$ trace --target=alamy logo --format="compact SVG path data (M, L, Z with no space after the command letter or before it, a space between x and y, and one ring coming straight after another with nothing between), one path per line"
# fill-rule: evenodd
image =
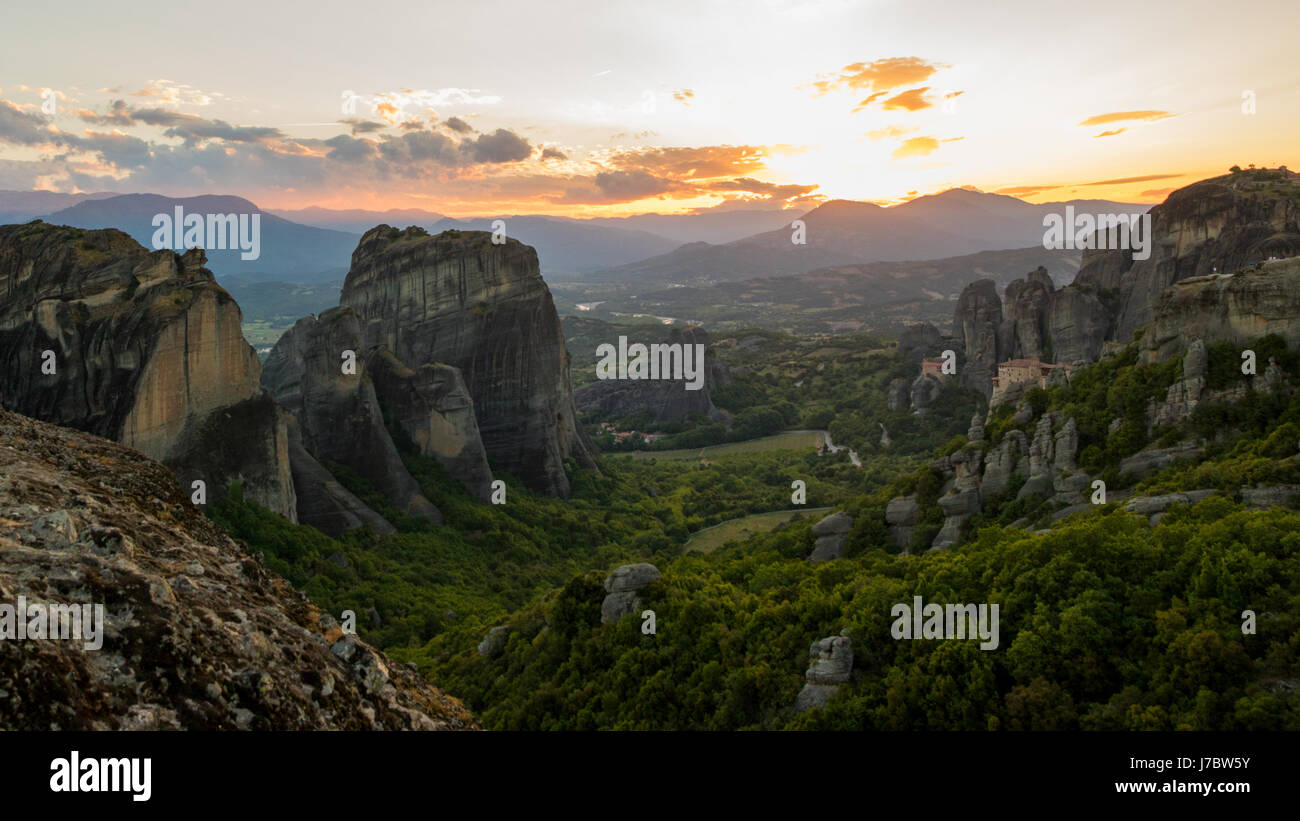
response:
M25 596L19 596L16 605L0 604L0 640L82 640L85 650L99 650L103 643L104 604L67 604L28 602Z
M1050 250L1132 250L1132 260L1141 261L1150 258L1152 233L1150 214L1100 214L1076 213L1073 205L1067 205L1063 216L1055 212L1046 214L1043 219L1043 226L1048 229L1043 234L1043 248Z
M981 639L980 650L995 650L1000 643L999 604L924 604L921 596L915 596L912 605L900 603L893 606L891 614L895 619L890 631L894 639Z
M657 380L661 379L686 380L685 390L701 390L704 385L705 344L661 343L627 345L627 336L619 336L617 349L611 343L603 343L597 347L596 352L600 360L597 364L596 375L598 379L646 379Z
M50 779L51 792L130 792L136 802L148 801L151 796L151 758L81 759L79 751L73 750L68 758L56 758L51 761L50 768L53 773Z
M154 250L170 249L176 252L198 247L207 251L218 250L241 250L241 260L248 261L260 258L260 213L220 214L185 213L182 206L176 205L173 214L161 213L154 215L152 226L156 229L151 240Z

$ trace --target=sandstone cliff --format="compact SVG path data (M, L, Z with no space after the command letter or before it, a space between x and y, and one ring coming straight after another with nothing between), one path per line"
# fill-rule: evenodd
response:
M472 398L475 420L487 459L537 491L567 498L570 489L563 462L571 459L584 466L593 466L590 442L577 424L569 378L568 356L552 298L540 274L535 250L512 239L495 245L489 232L448 231L432 237L420 228L397 229L382 225L366 233L355 251L339 303L357 315L368 357L383 349L416 374L427 365L450 366L463 380L463 392L449 370L426 374L431 394L440 391L432 382L443 379L449 412L465 396ZM447 422L460 436L469 433L464 414ZM402 418L412 418L416 411L405 409Z
M200 513L166 468L129 449L93 436L0 411L0 602L14 607L22 596L28 605L103 605L102 647L89 650L83 640L5 639L0 645L0 729L34 730L217 729L287 730L479 729L461 703L429 685L411 668L394 662L342 629Z
M286 420L259 388L260 363L242 336L240 309L206 268L202 250L149 252L125 234L114 230L87 231L37 222L0 229L0 400L10 410L119 441L171 466L185 484L203 479L213 494L235 480L242 481L249 497L292 520L296 506L289 464Z

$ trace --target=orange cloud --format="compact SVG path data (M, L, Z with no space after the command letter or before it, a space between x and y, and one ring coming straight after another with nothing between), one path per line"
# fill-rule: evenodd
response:
M1079 126L1094 126L1118 122L1135 121L1146 121L1151 122L1177 116L1169 112L1161 110L1137 110L1131 111L1115 112L1092 116L1078 123Z
M885 139L900 137L906 134L916 131L917 127L909 127L901 125L892 125L882 128L866 132L865 136L872 141L879 141Z
M940 145L939 141L933 137L927 136L906 139L892 154L893 158L900 159L915 156L926 156L937 150Z
M929 90L929 86L907 90L882 102L882 107L886 110L905 110L911 112L930 107L934 104L924 97L925 92Z
M1120 128L1112 130L1104 131L1095 135L1094 138L1100 138L1118 135L1127 131L1127 128Z
M1149 175L1120 178L1079 184L1085 186L1117 185L1168 179L1172 179L1185 176L1181 174L1162 174L1158 175Z
M947 65L927 61L917 57L896 57L879 59L868 63L858 62L847 65L836 74L822 77L812 83L818 97L839 88L859 90L885 91L925 81Z

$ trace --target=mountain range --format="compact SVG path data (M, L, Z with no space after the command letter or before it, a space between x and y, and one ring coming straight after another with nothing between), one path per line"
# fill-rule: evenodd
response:
M1149 206L1090 200L1033 204L1011 197L959 188L889 207L867 202L834 199L803 215L803 236L789 223L780 228L723 244L695 243L684 245L664 255L594 273L590 279L640 282L666 286L685 283L703 283L794 274L826 267L883 261L926 260L953 257L985 251L1042 245L1044 215L1063 212L1071 204L1077 213L1144 213Z

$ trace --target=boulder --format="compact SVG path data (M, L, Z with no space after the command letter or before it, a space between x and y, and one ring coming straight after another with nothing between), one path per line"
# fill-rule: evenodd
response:
M660 571L653 565L645 563L619 566L606 578L604 586L607 593L601 605L602 623L609 623L617 621L626 615L638 612L641 608L641 603L637 593L661 577Z
M491 628L477 647L478 656L496 656L505 648L510 632L510 626L501 625Z

